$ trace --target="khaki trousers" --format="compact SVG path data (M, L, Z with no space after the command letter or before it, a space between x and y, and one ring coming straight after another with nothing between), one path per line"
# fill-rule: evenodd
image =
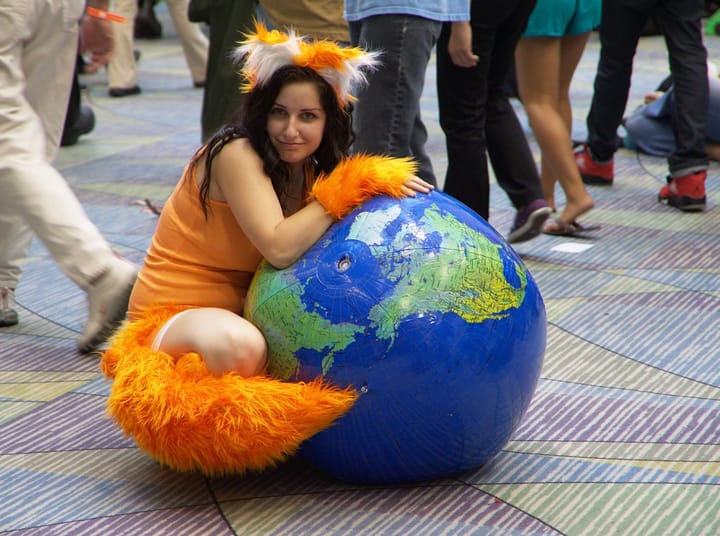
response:
M0 286L17 287L22 271L22 264L28 253L33 233L42 241L64 273L84 290L105 269L113 252L94 224L89 219L68 184L50 163L56 154L64 123L77 54L79 21L85 6L84 0L0 0L0 128Z
M112 7L113 11L125 17L127 22L121 24L113 23L113 28L115 44L115 51L108 65L108 84L109 88L125 89L137 86L137 65L134 58L134 29L133 22L137 14L138 6L137 0L113 0ZM199 24L191 23L188 18L188 8L189 0L166 0L169 13L171 17L187 63L193 82L205 82L208 53L208 41Z

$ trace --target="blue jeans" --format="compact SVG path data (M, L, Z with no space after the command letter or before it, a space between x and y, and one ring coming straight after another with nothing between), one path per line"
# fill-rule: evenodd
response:
M672 109L675 98L672 84L660 98L647 105L640 106L625 119L623 124L631 141L642 151L652 155L669 157L677 148L672 128ZM706 142L716 144L720 143L720 79L709 77L709 104L707 112L707 133Z
M358 91L353 118L356 137L353 147L353 151L402 157L414 157L419 165L418 176L430 183L436 184L432 163L425 149L428 134L421 117L420 100L424 86L426 69L434 46L441 31L442 23L421 17L399 14L388 14L375 16L349 23L351 43L366 49L382 51L381 66L368 76L368 85Z
M600 32L601 52L595 81L593 98L587 121L589 146L594 158L600 161L610 160L616 148L617 129L621 122L628 98L634 57L641 31L649 15L655 14L666 42L674 84L674 102L671 121L677 149L667 158L671 177L681 176L708 168L708 158L705 150L708 104L707 53L703 43L701 19L704 12L703 0L603 0Z

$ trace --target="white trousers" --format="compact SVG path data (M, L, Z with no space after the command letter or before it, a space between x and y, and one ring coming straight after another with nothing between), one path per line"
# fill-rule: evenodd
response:
M109 88L125 89L137 86L137 65L134 58L134 29L133 22L137 14L138 8L138 0L113 0L112 7L114 12L125 17L127 22L121 24L113 23L113 28L115 49L108 66L108 84ZM208 41L199 24L190 22L188 16L189 0L165 0L184 54L193 82L205 82L208 50Z
M0 0L0 123L0 286L17 286L34 232L45 245L64 273L84 290L105 270L113 253L109 245L89 219L69 186L50 163L57 153L66 113L78 46L78 23L85 5L85 0Z

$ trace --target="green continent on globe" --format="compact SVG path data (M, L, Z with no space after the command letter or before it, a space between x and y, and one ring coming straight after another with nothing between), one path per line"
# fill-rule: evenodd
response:
M334 323L317 312L306 310L303 299L308 282L300 280L294 266L279 271L266 262L261 263L247 297L246 311L251 311L252 321L260 326L271 347L271 373L286 380L297 372L299 364L296 355L301 350L314 350L323 355L322 370L324 375L332 368L335 355L355 342L358 335L374 329L377 338L394 341L401 320L419 313L454 313L469 323L481 323L489 319L503 318L523 303L529 277L524 266L513 260L519 284L514 287L505 277L500 245L494 243L483 234L466 225L434 204L424 210L422 217L399 224L393 237L388 238L388 228L399 219L402 209L399 203L383 209L359 213L349 227L347 239L363 242L369 247L380 268L379 276L392 283L392 292L370 308L367 324L359 325L347 322ZM315 298L315 306L322 309L322 304Z
M256 309L251 302L246 305L253 311L254 321L264 326L263 331L267 340L274 343L272 350L272 373L278 377L286 379L292 376L297 370L298 362L295 355L298 350L297 341L302 341L302 348L325 353L322 366L324 374L332 367L334 355L354 342L356 333L363 331L364 327L348 323L334 324L316 313L305 311L301 298L304 286L295 276L291 268L282 271L274 268L267 262L263 262L258 270L275 276L256 278L257 287L254 292L248 294L248 300L253 300L256 295L271 297Z
M387 268L383 275L395 283L392 296L382 300L371 310L370 319L379 337L394 339L397 325L404 318L418 311L453 312L470 324L507 316L510 309L519 307L524 298L527 281L526 269L516 262L515 269L520 281L519 287L515 288L505 279L499 245L493 243L481 233L465 225L449 214L441 212L436 205L427 208L422 217L399 228L392 241L388 241L382 234L387 225L396 219L401 210L399 205L372 212L372 221L359 217L351 228L348 237L366 242L382 258L384 249L390 252ZM424 248L421 239L433 233L442 234L440 247L431 251ZM407 237L418 237L415 241Z

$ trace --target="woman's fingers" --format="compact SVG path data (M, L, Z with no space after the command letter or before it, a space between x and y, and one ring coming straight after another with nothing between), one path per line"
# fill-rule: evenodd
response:
M434 189L433 185L416 176L412 176L406 180L403 186L403 193L407 196L414 197L417 192L427 193Z

